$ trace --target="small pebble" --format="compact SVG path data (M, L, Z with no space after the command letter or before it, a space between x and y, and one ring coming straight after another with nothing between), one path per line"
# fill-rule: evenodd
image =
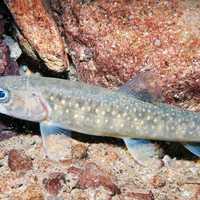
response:
M72 147L72 157L76 159L82 159L86 157L87 153L87 146L83 144L77 144L73 146Z
M45 187L45 188L48 192L48 193L52 195L57 196L61 190L65 181L65 175L62 173L56 172L58 173L53 173L49 175L49 178L45 178L43 181L43 183Z
M27 171L32 169L33 164L31 158L27 156L23 150L19 150L13 149L9 151L8 156L8 165L12 172L13 171Z
M120 189L114 184L110 176L98 167L95 163L91 162L85 165L85 167L80 175L78 184L79 188L84 189L91 188L89 187L96 188L100 186L104 186L106 189L110 190L113 194L118 194L120 193Z
M162 177L158 175L155 176L154 175L150 181L150 184L155 188L157 188L164 187L166 183L166 182L163 177Z

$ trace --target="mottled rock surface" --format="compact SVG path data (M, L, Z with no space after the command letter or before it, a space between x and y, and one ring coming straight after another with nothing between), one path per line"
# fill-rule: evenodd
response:
M8 47L5 42L1 39L0 40L0 75L14 75L18 74L19 70L19 67L16 61L10 59L10 52Z
M65 53L63 40L60 34L56 24L51 15L51 11L45 1L40 0L24 1L18 0L10 1L4 0L10 10L22 34L20 38L23 42L21 43L25 44L25 47L29 48L28 42L32 48L36 51L39 56L46 64L50 69L60 72L67 68L68 64L68 59ZM27 50L30 52L30 49Z
M200 12L199 14L200 5L199 1L186 0L184 1L152 1L148 0L140 1L118 1L114 0L110 1L103 0L87 2L67 0L57 0L60 4L60 8L56 7L62 17L65 35L68 40L69 53L75 65L80 79L86 82L94 84L102 85L106 87L115 87L121 85L135 75L140 71L152 69L156 72L155 78L161 88L162 93L166 101L193 110L199 110L199 104L200 100L199 91L200 67Z
M14 149L10 150L10 151L8 155L8 165L12 172L13 171L27 171L31 169L32 167L32 162L31 158L26 155L24 151L16 150L17 149Z
M58 71L63 71L68 63L65 52L69 54L73 62L77 74L80 79L86 82L107 87L116 87L121 85L139 72L145 70L154 69L156 73L155 77L166 101L191 110L200 110L199 104L200 100L199 90L200 82L200 72L199 68L200 62L200 33L199 29L200 23L200 5L199 1L186 0L182 1L153 1L149 0L137 1L108 1L104 0L88 1L60 0L52 1L32 0L22 4L21 0L9 1L5 0L17 23L21 31L20 40L33 55L32 47L46 63L49 68Z
M87 158L73 158L73 154L66 162L54 162L47 159L44 154L41 138L36 135L20 135L20 134L7 140L0 141L0 199L19 199L23 196L26 199L70 199L75 200L79 199L96 200L170 200L178 199L185 200L198 200L200 188L199 182L200 172L200 163L182 158L182 160L170 160L167 165L152 169L151 166L145 168L137 164L124 147L115 140L105 140L109 143L101 142L103 140L97 138L93 138L93 142L88 144ZM24 173L17 171L11 171L8 164L9 152L16 147L24 151L27 157L32 157L32 167Z

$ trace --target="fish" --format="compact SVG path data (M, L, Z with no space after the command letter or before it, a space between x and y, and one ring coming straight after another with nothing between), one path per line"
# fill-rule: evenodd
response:
M122 86L119 90L114 90L92 85L78 81L65 80L56 78L33 76L4 76L0 78L0 113L12 117L39 123L44 146L46 146L46 153L49 158L54 159L62 159L51 155L50 151L45 143L49 135L64 135L71 138L71 131L89 135L113 137L118 138L122 138L127 146L130 153L143 163L147 158L151 159L158 154L159 147L152 141L169 141L180 142L187 145L192 150L191 146L197 150L195 155L200 155L199 149L200 135L200 113L184 110L177 107L162 103L158 103L145 95L145 99L136 93L132 94L131 91L132 82L128 82L126 87Z

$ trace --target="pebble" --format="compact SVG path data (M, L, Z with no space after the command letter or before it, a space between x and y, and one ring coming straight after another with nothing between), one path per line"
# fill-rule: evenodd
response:
M75 159L82 159L86 157L87 153L87 146L83 144L77 144L73 146L72 147L72 157Z
M163 177L162 177L158 175L154 176L153 176L150 181L150 183L156 190L156 188L160 188L165 186L166 182Z
M114 194L118 194L120 193L120 189L114 184L110 176L106 173L98 166L94 163L92 162L90 162L86 164L83 170L80 175L78 183L79 188L82 189L86 189L92 187L92 188L96 188L100 186L102 186L107 189L111 191Z
M20 56L21 56L22 52L21 48L19 46L18 42L17 42L9 36L5 35L3 41L4 39L4 41L9 48L10 52L10 58L16 61Z
M49 178L45 178L43 181L43 183L45 187L45 188L48 192L48 193L52 195L57 196L61 190L65 181L65 177L64 173L57 172L55 173L51 173L49 176Z
M23 194L23 199L30 200L44 200L43 193L42 194L42 189L37 185L31 184L33 185L28 186L24 193Z
M27 171L32 169L33 164L31 158L27 156L23 150L19 150L13 149L9 151L8 156L8 165L12 172L13 171Z

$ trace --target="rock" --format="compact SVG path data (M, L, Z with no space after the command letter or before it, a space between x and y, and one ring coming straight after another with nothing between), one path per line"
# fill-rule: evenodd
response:
M37 185L32 185L28 186L23 194L24 199L29 200L44 200L44 195L43 197L42 189Z
M150 181L150 184L155 188L157 188L164 187L166 183L166 182L163 177L162 177L158 175L155 176L154 175Z
M73 145L72 148L72 157L75 159L82 159L86 157L87 153L87 146L84 144L78 143L80 144Z
M56 24L51 15L51 11L48 6L47 2L41 0L27 1L22 4L21 0L16 0L12 1L6 0L4 2L6 3L12 14L21 31L24 38L26 38L31 47L37 52L39 56L45 63L49 68L58 72L62 71L66 69L68 65L68 59L65 53L64 47L63 40L59 32Z
M83 170L80 175L78 183L78 187L82 189L86 189L92 187L92 188L96 188L100 186L102 186L109 190L114 194L119 194L120 192L119 188L114 184L109 174L106 173L95 164L95 163L90 162L86 164Z
M81 173L81 169L73 166L68 169L68 173L69 173L79 176Z
M153 196L152 192L146 193L137 193L131 192L133 193L129 193L128 196L130 199L131 200L154 200L154 196ZM127 200L128 200L128 198L124 198Z
M58 173L51 173L49 176L49 178L45 178L43 181L43 183L45 187L45 188L48 192L50 194L55 196L58 195L62 188L65 181L65 175L62 173L56 172Z
M141 1L119 1L112 3L109 1L94 1L84 4L79 1L61 1L57 0L61 5L60 13L61 15L60 19L64 25L65 33L68 43L69 53L75 65L80 79L86 82L107 87L116 87L121 85L139 72L152 69L158 74L154 77L157 81L163 94L165 101L193 110L200 110L199 102L200 98L199 92L200 80L200 45L200 30L196 27L200 27L200 21L199 2L191 3L191 0L181 1L151 1L147 0Z
M6 42L3 42L0 38L0 74L3 74L4 73L6 68L9 64L9 50L5 43Z
M4 41L0 39L0 75L15 75L19 74L19 68L18 64L14 61L11 60L9 54L9 49L5 42Z
M31 158L26 155L24 151L20 150L13 149L9 151L8 156L8 165L12 172L13 171L27 171L32 169L33 164Z
M10 58L15 61L19 58L22 53L22 52L18 44L19 43L15 41L9 36L5 35L3 41L4 39L4 41L9 48L10 52Z

